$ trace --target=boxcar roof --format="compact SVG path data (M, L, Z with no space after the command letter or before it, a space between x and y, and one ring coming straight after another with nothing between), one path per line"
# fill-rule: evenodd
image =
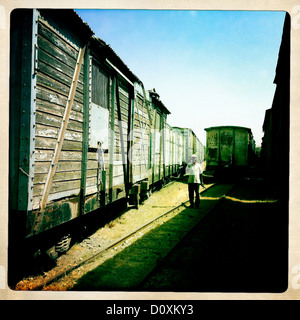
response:
M251 132L251 129L246 127L236 126L215 126L213 127L206 128L203 130L207 131L215 129L231 128L242 129L246 130L250 132Z
M94 33L87 23L84 22L81 18L74 10L70 9L40 9L38 10L42 16L50 18L53 21L59 21L60 26L63 27L67 27L71 30L81 38L87 41Z
M143 83L142 82L129 68L119 56L111 47L111 46L98 37L94 36L92 38L92 42L94 46L94 48L98 50L100 54L108 59L112 63L121 71L132 81L135 81L139 83Z
M87 23L83 21L81 17L72 9L39 9L42 16L50 17L54 21L59 21L62 28L64 26L72 30L85 42L92 40L94 47L99 50L100 54L107 58L121 71L132 81L143 83L128 67L112 48L100 38L96 37L93 31Z

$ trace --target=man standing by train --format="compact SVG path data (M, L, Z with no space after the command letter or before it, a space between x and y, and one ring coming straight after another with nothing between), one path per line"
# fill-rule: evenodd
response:
M200 163L197 162L197 157L194 153L187 165L186 172L186 173L189 177L188 178L188 188L190 204L190 208L194 208L194 203L196 208L198 208L200 204L200 200L199 189L201 182L201 176L203 172ZM194 202L194 194L195 196L195 203Z

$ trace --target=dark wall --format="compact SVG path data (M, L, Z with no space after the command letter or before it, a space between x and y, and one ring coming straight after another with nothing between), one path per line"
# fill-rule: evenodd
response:
M262 146L262 159L267 179L271 186L278 190L280 189L280 195L288 198L289 180L289 140L290 94L290 16L286 14L283 31L281 44L279 52L274 83L276 84L276 88L271 109L267 110L263 128L264 132L264 136Z

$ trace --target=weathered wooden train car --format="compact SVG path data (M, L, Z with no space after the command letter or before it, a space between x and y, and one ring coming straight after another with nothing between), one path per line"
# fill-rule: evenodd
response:
M12 31L11 56L15 63L11 63L10 130L10 191L11 199L10 206L11 212L15 212L26 217L26 236L33 235L82 215L118 198L125 197L128 182L128 165L126 155L128 149L127 138L130 123L131 97L133 95L132 82L138 80L108 47L98 39L92 37L92 32L73 11L33 10L18 10L12 14Z
M96 184L93 176L98 167L90 167L89 171L84 169L86 162L82 150L88 140L88 128L84 110L88 107L86 90L87 86L85 80L88 75L88 56L87 43L93 33L88 26L82 23L78 16L68 11L58 11L53 15L51 11L25 10L15 10L11 16L11 49L10 84L10 197L9 203L10 207L9 217L11 233L21 238L33 235L69 220L81 214L84 210L85 185Z
M154 109L154 115L153 119L154 123L154 130L152 130L151 148L152 158L151 156L152 177L150 180L151 184L155 184L159 182L164 178L166 173L165 170L165 152L164 154L165 141L166 115L170 113L168 109L165 106L160 99L160 97L155 90L149 90L150 99L151 103Z
M243 127L229 126L221 126L215 127L206 128L205 130L207 134L206 149L206 166L207 170L219 169L223 167L228 166L238 169L239 168L247 168L251 163L252 156L255 151L255 145L252 134L251 129Z
M152 187L163 182L180 169L187 155L194 152L192 139L183 134L189 129L178 130L168 125L166 121L169 112L160 99L159 95L153 90L146 92L141 80L133 74L121 59L105 42L94 36L92 31L73 10L14 10L11 16L10 114L10 132L9 209L10 243L37 235L78 218L121 199L128 201L132 200L137 206L139 197L148 193Z
M164 131L165 139L164 158L165 156L165 174L168 179L174 175L179 174L183 166L183 148L184 136L182 131L167 124Z
M184 164L188 163L188 162L193 154L197 154L197 160L202 164L205 160L205 148L204 146L196 135L193 131L193 130L189 128L185 128L175 127L176 131L181 134L182 138L182 143L183 147L181 157L183 165Z
M165 174L166 178L170 177L172 176L175 164L175 156L174 154L176 146L175 145L175 134L172 127L168 124L166 124L164 131L164 151L163 158L164 156Z
M134 83L140 81L105 43L92 35L90 28L71 10L17 10L12 13L11 44L10 140L10 221L17 226L23 225L22 235L31 236L75 218L128 195L130 186L133 182L130 175L132 169L127 156L132 143L128 138L132 123L134 88Z
M181 171L181 170L183 166L183 156L184 140L184 136L182 132L177 130L176 128L171 127L173 141L172 146L173 148L170 153L172 155L171 174L176 174Z
M166 121L167 115L170 114L169 110L164 106L155 90L145 91L142 83L135 83L135 98L132 105L132 123L131 130L128 137L129 141L131 141L129 155L130 185L133 186L129 193L131 198L135 198L133 204L138 205L139 198L145 198L157 185L165 182L166 174L164 152L166 146L164 133L168 125Z

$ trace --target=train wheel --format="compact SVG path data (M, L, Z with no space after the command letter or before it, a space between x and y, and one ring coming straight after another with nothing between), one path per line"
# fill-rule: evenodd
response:
M68 251L70 247L71 239L70 234L63 236L55 245L46 251L46 253L51 259L55 260L62 254Z
M46 251L46 253L51 259L55 260L59 257L59 253L55 251L55 246L52 247Z

